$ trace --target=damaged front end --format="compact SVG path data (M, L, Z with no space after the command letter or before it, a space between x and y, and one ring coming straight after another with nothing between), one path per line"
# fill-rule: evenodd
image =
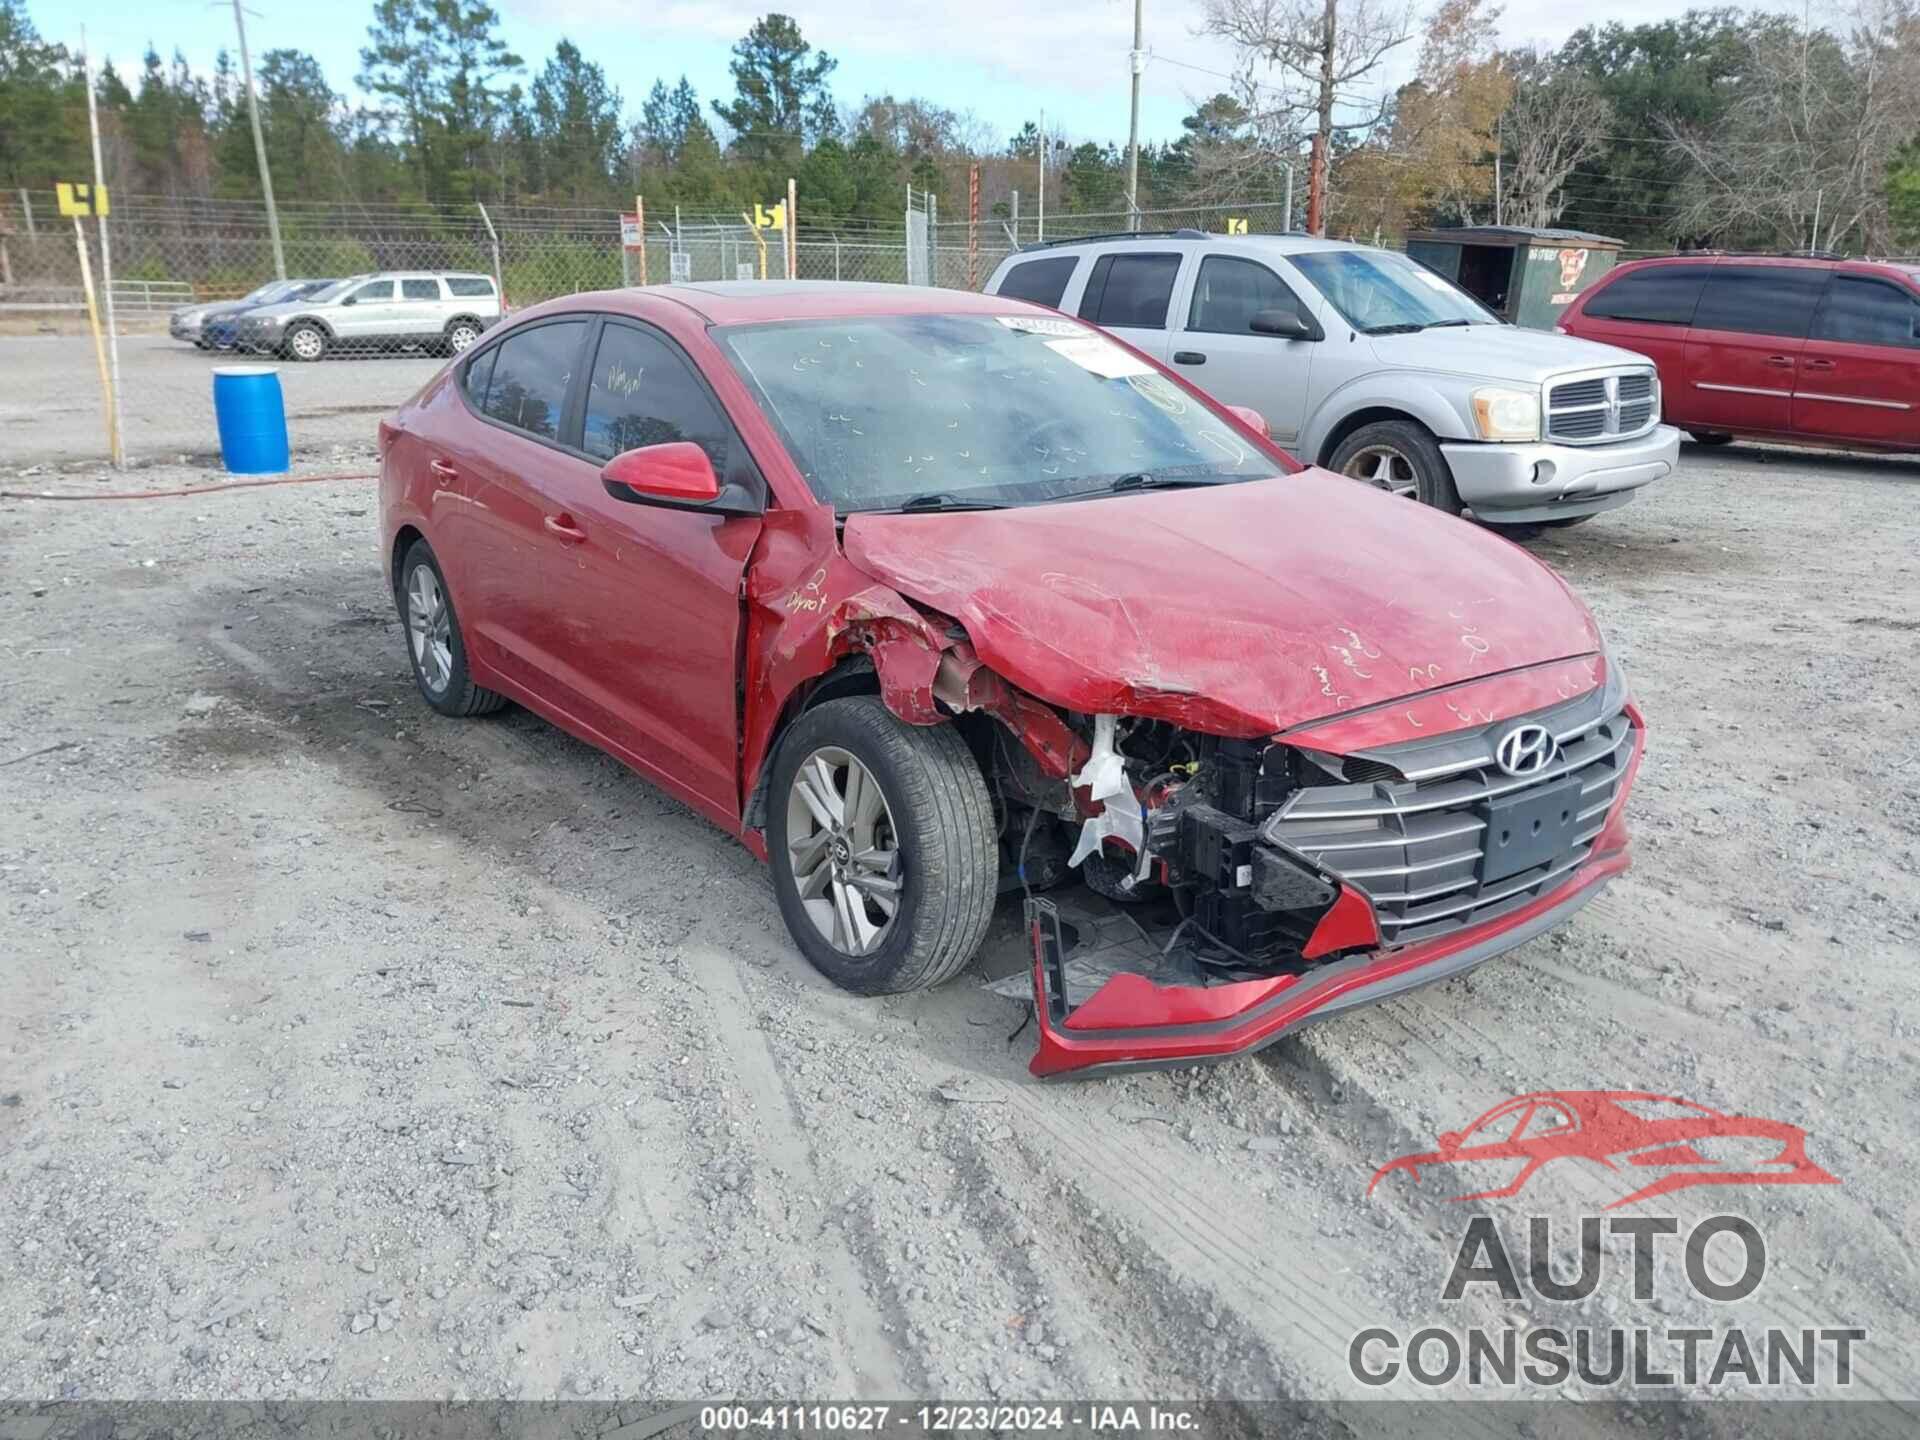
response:
M1256 1049L1312 1020L1456 974L1560 924L1628 864L1621 808L1642 748L1643 729L1616 672L1595 673L1589 690L1528 712L1433 735L1396 736L1365 711L1269 739L1241 740L1196 733L1163 720L1069 715L1075 767L1063 782L1013 792L996 776L1010 815L1029 803L1014 862L1029 890L1026 911L1040 1042L1031 1069L1043 1076L1194 1063ZM1518 729L1545 736L1550 757L1522 775L1501 768L1500 743ZM1033 891L1076 870L1094 895L1066 891L1058 901Z

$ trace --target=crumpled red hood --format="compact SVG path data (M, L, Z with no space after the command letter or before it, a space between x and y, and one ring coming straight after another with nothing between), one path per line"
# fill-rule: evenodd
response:
M1265 481L990 511L915 515L854 514L847 519L843 544L849 560L910 598L959 619L984 663L1039 699L1076 711L1151 716L1213 733L1249 738L1458 682L1600 650L1600 637L1586 608L1547 567L1518 547L1482 529L1324 471L1310 470Z

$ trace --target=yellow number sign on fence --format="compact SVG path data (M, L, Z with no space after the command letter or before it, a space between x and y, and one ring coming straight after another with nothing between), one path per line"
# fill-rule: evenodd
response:
M1226 217L1226 235L1248 235L1248 219L1241 217Z
M58 211L62 217L96 218L108 216L109 211L109 198L107 188L82 182L59 182L56 187Z

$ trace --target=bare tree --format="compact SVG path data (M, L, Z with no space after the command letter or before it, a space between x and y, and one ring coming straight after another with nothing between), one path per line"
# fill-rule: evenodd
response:
M1712 134L1666 124L1667 139L1690 167L1681 210L1672 222L1675 234L1730 238L1786 248L1833 248L1849 240L1868 250L1885 249L1890 240L1884 184L1888 158L1920 128L1920 23L1909 0L1867 0L1847 15L1842 33L1781 22L1760 30L1753 39L1751 77L1742 95Z
M1355 92L1412 33L1411 6L1402 0L1204 0L1204 31L1230 41L1240 53L1245 79L1242 92L1256 99L1255 111L1265 129L1288 134L1307 127L1312 144L1307 224L1310 233L1324 234L1326 179L1336 106L1353 107ZM1370 116L1350 116L1341 128L1366 128L1378 122L1385 107L1379 104ZM1262 67L1278 80L1275 86L1255 86L1252 76Z
M1539 53L1513 52L1503 57L1514 88L1500 127L1505 146L1504 213L1510 224L1542 228L1557 222L1567 207L1563 186L1577 167L1605 150L1614 109L1590 77Z

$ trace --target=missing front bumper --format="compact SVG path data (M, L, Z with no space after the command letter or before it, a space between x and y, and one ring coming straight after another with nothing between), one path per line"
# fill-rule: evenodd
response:
M1161 951L1144 932L1137 951L1145 963L1136 968L1116 968L1090 992L1086 970L1074 974L1075 948L1082 940L1052 901L1038 897L1028 903L1027 923L1033 963L1031 980L1040 1041L1029 1068L1039 1078L1093 1075L1212 1062L1257 1050L1314 1021L1455 976L1559 926L1594 898L1605 883L1628 867L1625 843L1595 856L1555 889L1521 910L1432 940L1388 950L1372 949L1296 973L1208 984L1199 976L1181 977L1175 963L1178 946ZM1360 896L1349 887L1341 897Z

